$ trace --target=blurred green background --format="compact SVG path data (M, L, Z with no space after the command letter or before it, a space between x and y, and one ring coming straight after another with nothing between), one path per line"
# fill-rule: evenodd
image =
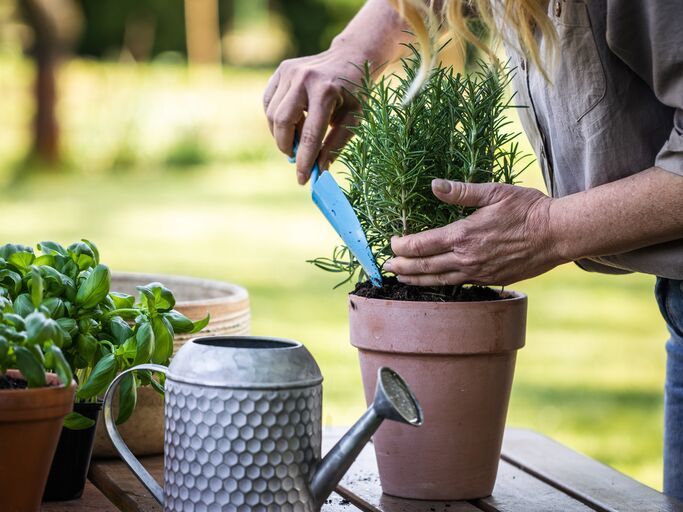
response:
M283 57L320 51L349 18L362 0L251 1L201 0L11 0L0 4L0 242L34 243L47 238L66 243L85 237L98 243L105 262L116 270L174 273L227 280L246 286L252 297L253 333L293 338L304 342L316 356L326 378L324 414L326 424L347 425L362 411L363 403L355 352L347 342L346 289L331 290L337 279L314 268L304 260L329 254L337 239L310 201L307 190L296 186L292 168L273 146L261 108L261 93L277 62ZM616 277L584 273L570 264L513 287L530 295L527 346L519 354L508 424L536 429L659 489L661 485L662 392L666 331L652 297L653 277L638 275ZM524 184L543 188L535 165L524 175ZM54 78L54 101L44 92ZM33 89L36 76L42 77L40 95ZM43 125L33 121L39 104Z

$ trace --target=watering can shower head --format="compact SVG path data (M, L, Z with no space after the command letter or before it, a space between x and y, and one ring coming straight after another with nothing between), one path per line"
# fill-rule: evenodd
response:
M383 367L378 369L376 390L374 400L368 409L356 423L327 454L320 463L311 482L311 491L315 503L320 507L327 498L344 475L367 443L385 419L400 422L417 427L423 424L423 411L414 395L406 383L396 372L389 368Z

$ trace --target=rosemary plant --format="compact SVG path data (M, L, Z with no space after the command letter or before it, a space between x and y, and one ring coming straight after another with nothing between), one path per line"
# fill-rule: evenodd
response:
M506 67L478 62L475 71L467 74L455 73L452 67L436 66L422 89L408 105L402 101L415 76L419 63L418 52L411 45L412 55L402 60L403 73L383 77L376 82L372 82L368 63L364 69L364 76L360 84L353 84L360 107L357 126L350 127L355 136L340 153L339 159L345 166L346 187L345 192L359 219L379 267L392 256L390 241L392 236L412 234L448 224L465 217L475 210L443 204L431 192L431 180L441 178L464 182L499 182L512 184L523 169L516 164L527 156L520 153L516 139L519 134L510 131L506 111L514 106L506 91L513 71ZM347 247L341 245L335 249L331 258L317 258L311 262L324 270L348 274L338 286L357 276L359 280L366 279L362 269Z

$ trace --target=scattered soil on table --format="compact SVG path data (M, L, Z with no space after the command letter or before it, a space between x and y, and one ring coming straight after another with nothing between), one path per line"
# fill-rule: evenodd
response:
M2 375L0 375L0 389L27 389L27 382L22 379L16 379Z
M499 291L488 287L475 285L459 286L427 287L413 286L401 283L394 277L384 278L382 288L375 287L368 281L357 284L352 294L362 297L369 298L405 301L448 302L467 302L500 300L504 298Z

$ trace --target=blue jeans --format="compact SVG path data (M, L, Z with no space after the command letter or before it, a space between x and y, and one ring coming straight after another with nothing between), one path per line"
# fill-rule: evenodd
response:
M667 361L664 403L664 493L677 498L683 500L683 287L683 281L661 278L657 278L655 293L660 310L666 321L671 336L666 345L668 357Z

